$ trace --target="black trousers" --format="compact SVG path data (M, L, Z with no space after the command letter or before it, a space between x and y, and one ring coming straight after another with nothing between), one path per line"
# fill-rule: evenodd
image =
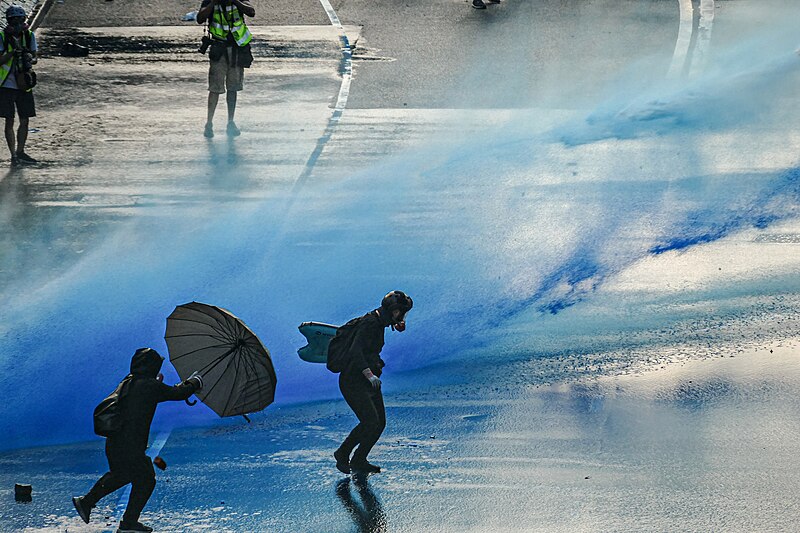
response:
M143 451L132 451L107 440L106 445L106 454L109 466L109 471L101 477L87 494L84 501L93 508L100 499L128 484L132 485L129 501L123 517L123 522L130 524L137 522L142 511L154 490L156 482L155 474L151 460Z
M359 424L352 430L339 448L349 454L357 447L351 462L363 462L381 435L386 425L385 408L381 391L373 388L369 382L361 375L353 376L343 372L339 378L339 387L344 398L359 420Z

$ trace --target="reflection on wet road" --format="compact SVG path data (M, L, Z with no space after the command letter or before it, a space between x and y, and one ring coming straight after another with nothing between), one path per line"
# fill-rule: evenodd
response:
M367 476L355 476L339 480L336 484L336 495L356 525L359 533L384 533L389 531L387 520L380 501L369 485Z

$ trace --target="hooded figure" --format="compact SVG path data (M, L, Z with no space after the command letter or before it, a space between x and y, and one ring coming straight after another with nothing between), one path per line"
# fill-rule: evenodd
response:
M160 372L164 359L158 352L150 348L141 348L133 355L130 367L129 382L120 395L119 404L122 417L122 426L118 432L107 438L105 449L110 471L103 475L85 496L73 498L73 503L84 522L88 523L91 510L101 498L130 483L132 487L128 505L117 533L152 531L152 529L139 523L138 519L155 486L155 473L150 459L145 453L148 444L150 428L158 402L186 400L203 386L201 377L195 373L185 381L175 386L169 386L161 382Z

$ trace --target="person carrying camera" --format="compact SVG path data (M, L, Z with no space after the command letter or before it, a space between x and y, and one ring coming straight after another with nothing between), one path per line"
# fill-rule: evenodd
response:
M26 23L27 14L23 8L17 5L11 5L5 12L7 24L0 34L0 108L0 116L5 117L5 136L11 155L11 164L16 165L20 163L36 163L35 159L26 154L24 150L27 139L30 118L36 115L32 89L35 84L35 75L32 70L32 65L36 63L37 44L34 33L30 31ZM20 120L15 140L14 126L15 108Z
M226 93L228 116L227 135L233 137L240 135L240 131L234 121L234 116L237 98L237 92L243 90L243 68L249 68L253 60L250 48L251 34L244 20L244 16L255 17L255 10L248 0L203 0L197 15L198 25L208 21L208 35L204 35L200 50L202 54L209 48L209 87L207 120L204 131L204 136L210 138L214 136L213 127L213 119L220 94Z

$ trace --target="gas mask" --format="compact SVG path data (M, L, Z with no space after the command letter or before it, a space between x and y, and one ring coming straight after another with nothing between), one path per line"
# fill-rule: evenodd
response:
M401 332L405 331L406 327L406 319L407 311L400 316L396 319L393 318L393 321L391 325L391 330Z

